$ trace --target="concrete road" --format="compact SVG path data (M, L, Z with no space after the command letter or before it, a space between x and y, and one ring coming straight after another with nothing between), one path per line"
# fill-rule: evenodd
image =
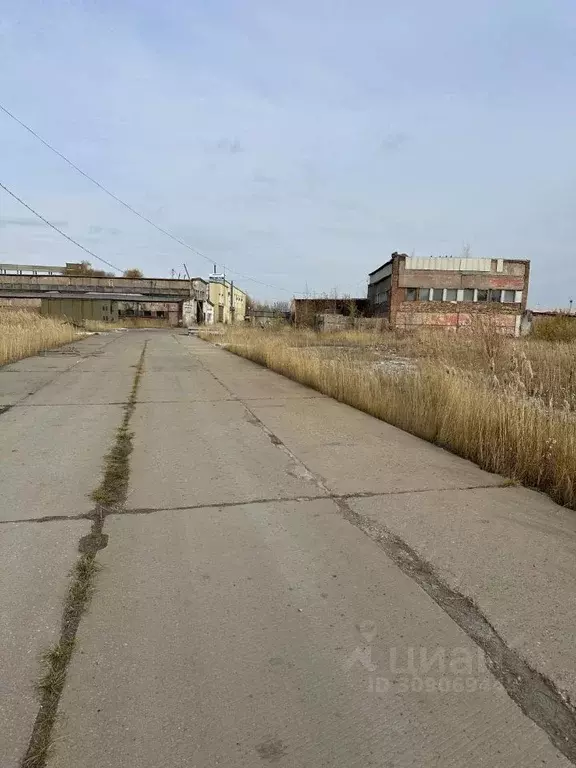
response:
M146 341L146 352L129 429L134 433L127 496L121 507L104 510L107 545L97 553L96 593L80 623L55 726L49 768L260 766L403 766L570 766L576 759L576 721L567 699L575 690L576 653L571 646L575 600L574 516L534 492L503 486L503 479L367 416L206 343L179 333L149 331L93 337L67 350L0 369L0 396L11 408L0 416L0 444L3 499L0 556L9 569L1 584L3 680L7 704L1 714L8 743L1 754L0 765L16 768L24 755L38 710L32 686L39 676L38 653L59 636L59 616L77 541L86 536L95 507L88 494L97 486Z

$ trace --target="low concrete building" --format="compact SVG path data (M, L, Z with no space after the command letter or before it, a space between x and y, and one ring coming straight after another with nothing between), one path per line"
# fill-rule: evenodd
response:
M486 317L500 332L516 336L520 334L522 316L525 311L528 296L530 269L530 261L481 258L450 258L442 257L416 258L394 252L390 260L369 275L368 298L374 315L386 318L392 328L411 329L422 327L437 327L454 329L469 326L479 317Z

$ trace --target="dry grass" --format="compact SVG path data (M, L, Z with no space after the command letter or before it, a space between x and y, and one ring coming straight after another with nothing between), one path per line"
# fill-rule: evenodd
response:
M547 341L570 342L576 341L576 316L565 314L559 314L552 317L536 318L533 329L533 335L535 338Z
M61 319L44 317L36 313L23 310L0 310L0 366L73 341L78 336L73 326Z
M286 329L278 332L228 328L221 338L231 350L473 461L488 470L544 491L560 503L576 508L576 397L573 390L576 345L511 340L486 332L458 335L438 333L425 336L386 334L359 334L355 332L324 334ZM398 356L413 360L414 365L403 369L376 366L375 362Z

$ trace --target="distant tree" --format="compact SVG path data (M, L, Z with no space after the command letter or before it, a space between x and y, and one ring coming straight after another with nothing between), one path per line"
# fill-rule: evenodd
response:
M130 268L125 270L122 277L134 279L139 279L144 277L143 273L140 269L136 268Z
M260 311L264 311L279 314L290 312L290 302L284 300L271 302L267 301L261 301L248 297L247 298L247 309Z
M94 269L88 261L83 261L79 263L67 263L64 272L65 275L74 276L110 277L114 277L114 273L108 272L102 270Z
M67 275L85 275L89 274L93 271L91 265L88 261L83 261L79 263L67 263L64 272Z

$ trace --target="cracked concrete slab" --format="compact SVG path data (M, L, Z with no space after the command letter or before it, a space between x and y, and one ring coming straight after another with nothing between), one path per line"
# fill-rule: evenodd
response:
M226 385L232 393L240 399L249 398L308 398L316 396L320 399L324 396L305 386L255 364L247 360L204 343L204 348L198 348L199 341L191 337L180 340L182 347L188 349L209 370L218 377L226 378Z
M82 359L82 354L75 355L61 355L60 357L42 356L27 358L14 363L9 364L3 367L2 371L10 372L31 373L45 373L53 375L66 370Z
M361 532L336 515L330 500L237 507L233 516L222 510L196 510L188 516L167 511L144 517L111 516L107 521L110 544L99 556L103 566L89 615L82 622L78 637L80 652L73 657L60 709L55 751L48 768L123 768L128 765L151 768L168 763L174 768L223 765L254 768L268 762L298 766L404 766L441 765L445 768L509 768L513 766L569 766L569 762L555 750L544 733L522 714L487 670L481 655L461 630ZM427 653L425 662L441 649L448 659L468 660L469 675L455 669L404 672L411 650Z
M0 483L2 490L2 503L0 507L0 520L20 520L56 515L86 515L94 506L88 495L97 483L102 464L102 458L110 446L116 429L122 418L122 406L93 406L88 408L81 406L53 406L46 408L20 406L12 409L0 417L1 432L0 449ZM65 397L66 389L60 394Z
M247 403L255 414L312 471L321 477L331 491L340 494L383 491L390 492L455 488L502 484L502 478L484 471L473 464L392 426L329 398L289 400L289 407L277 407L277 403L266 405Z
M0 693L0 720L2 731L0 762L3 768L18 768L26 749L38 709L38 698L34 687L41 675L40 655L58 640L62 607L68 585L67 576L77 556L77 541L90 530L88 521L47 522L40 527L30 523L10 524L3 526L0 532L0 561L2 565L2 577L0 581Z
M45 386L38 392L27 399L25 405L60 405L71 404L86 405L107 404L113 402L124 402L128 399L131 389L134 376L134 371L130 369L126 371L117 371L112 375L108 372L95 372L91 374L80 370L76 367L63 373L50 383Z
M207 372L201 369L195 370L192 375L189 370L179 370L161 371L151 370L147 360L147 370L140 387L138 397L139 402L170 401L177 402L214 401L230 399L229 392Z
M558 506L541 494L522 488L487 488L483 490L435 492L348 500L350 507L365 518L381 524L404 541L435 569L450 587L471 598L510 647L516 649L532 667L553 681L557 688L576 701L576 652L573 641L573 629L576 612L576 517L572 511Z
M37 372L23 371L25 372L13 371L7 371L5 367L0 369L0 405L10 405L15 404L32 394L42 387L50 382L54 377L54 373Z
M132 476L127 503L130 507L165 507L194 505L205 503L248 500L257 494L263 498L317 494L317 487L288 455L274 446L259 426L252 423L242 404L228 401L189 403L138 403L131 425L135 432L134 449L131 460Z

